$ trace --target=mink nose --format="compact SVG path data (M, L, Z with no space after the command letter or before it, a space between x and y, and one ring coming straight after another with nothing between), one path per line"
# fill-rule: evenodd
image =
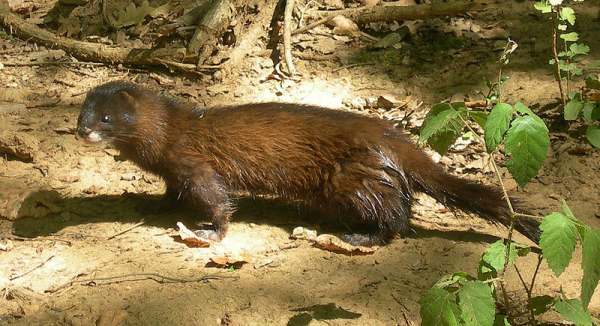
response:
M77 134L82 137L85 137L89 135L92 131L90 128L82 126L79 126L77 130Z

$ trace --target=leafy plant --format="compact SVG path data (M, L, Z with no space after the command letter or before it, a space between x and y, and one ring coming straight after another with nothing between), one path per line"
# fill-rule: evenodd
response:
M538 263L530 284L524 280L516 265L518 258L529 254L533 248L512 241L512 224L509 229L507 238L491 244L482 255L476 277L461 271L440 279L420 300L422 325L510 325L511 317L496 310L496 297L503 297L506 309L510 313L508 296L504 290L504 273L508 268L515 267L527 294L531 323L535 324L535 317L551 309L555 310L564 318L578 325L594 325L587 307L600 278L600 234L600 230L595 230L579 221L564 201L561 211L551 213L543 218L541 224L540 254L538 249ZM442 156L466 129L478 137L490 156L490 161L502 185L502 180L494 158L502 149L508 155L507 168L519 185L523 186L536 176L545 159L549 144L549 132L544 121L523 103L518 102L513 105L501 101L501 85L505 80L500 71L497 83L488 83L490 90L486 99L490 105L484 110L469 109L465 102L435 104L426 117L421 130L420 141L428 144ZM543 296L532 296L536 277L541 264L544 259L557 277L572 263L572 254L578 244L583 248L582 268L584 272L581 282L581 298L574 298ZM516 46L508 46L499 61L503 65L508 63L508 56ZM520 217L536 218L534 216L514 212L509 201L513 222ZM483 129L482 137L474 130L473 122ZM571 21L570 12L565 11L565 20ZM585 112L583 107L568 109ZM596 114L588 108L587 115Z
M551 14L553 22L553 58L548 62L555 66L561 99L564 107L564 119L568 121L574 121L583 116L583 122L587 125L586 136L589 142L595 147L600 148L600 112L600 79L589 72L595 68L593 64L584 68L578 61L590 52L589 46L579 41L579 33L568 30L576 24L576 14L573 8L566 5L568 1L556 0L542 0L535 3L534 7L543 14ZM586 79L584 91L576 92L570 92L569 82L573 76L582 76L587 69L589 74ZM564 78L566 82L566 93L562 85L563 78L562 73L566 74ZM559 42L563 42L560 50ZM586 95L591 92L591 96Z

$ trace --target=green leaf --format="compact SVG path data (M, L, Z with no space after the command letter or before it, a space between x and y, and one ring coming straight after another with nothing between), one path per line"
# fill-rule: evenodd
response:
M562 7L560 11L560 17L562 20L566 20L568 22L572 25L574 25L576 20L575 13L573 9L569 7Z
M468 274L464 272L457 272L450 275L447 275L440 279L434 286L435 287L442 288L446 288L455 284L463 284L471 280L474 280L474 278Z
M594 147L599 148L600 148L600 127L595 125L589 125L586 131L586 136L588 140Z
M550 4L546 1L538 1L534 4L534 8L542 13L550 13L552 10L552 8Z
M574 55L584 55L589 53L590 49L591 48L587 45L578 43L574 43L569 46L570 51L572 51Z
M481 279L486 279L490 276L494 277L497 273L501 272L504 268L506 253L506 246L503 240L498 240L489 246L483 254L479 264L479 269L478 273ZM517 255L522 256L526 255L529 251L529 247L512 242L509 258L509 264L513 264L517 256Z
M530 108L529 108L521 102L516 102L518 103L515 103L514 107L516 111L522 114L533 116L537 117Z
M510 326L510 324L506 316L501 314L497 314L495 317L494 324L492 325L497 326Z
M576 42L578 39L578 33L574 32L570 32L570 33L561 34L560 37L562 39L568 42Z
M592 319L589 313L584 308L579 300L575 299L568 300L557 300L555 303L555 310L560 313L562 317L574 323L578 326L592 326Z
M523 186L536 176L545 159L549 145L549 139L548 130L545 124L539 117L527 115L515 119L512 124L506 135L505 147L506 151L511 157L507 164L507 168L519 185Z
M444 128L448 123L450 121L458 115L458 112L452 108L452 106L448 103L440 103L435 105L434 105L428 113L424 121L420 134L420 141L423 142L427 141L430 137Z
M575 220L561 213L555 212L544 217L540 226L542 231L539 245L546 260L549 266L557 277L562 273L570 261L577 241L577 230Z
M592 102L585 102L584 106L583 111L584 120L589 124L596 120L600 120L600 107L594 103Z
M457 103L452 105L448 103L435 104L428 114L424 122L421 130L420 139L421 142L427 142L434 150L443 155L447 152L448 148L455 142L464 128L464 124L459 116L462 112L466 112L466 108L464 108L464 104Z
M469 117L473 120L480 126L483 128L484 128L486 122L489 114L487 112L479 111L469 111L468 113Z
M587 307L600 279L600 231L591 228L587 228L583 240L583 255L582 262L583 276L582 283L581 300L584 307Z
M456 301L455 295L441 288L432 287L419 302L420 304L420 313L422 320L422 325L427 326L446 325L450 326L459 325L460 321L460 311Z
M588 76L585 81L586 87L590 89L593 89L600 90L600 81L599 79Z
M493 325L495 313L495 302L490 287L481 281L472 281L465 284L458 292L458 300L461 311L461 315L464 325L482 326L489 325Z
M555 301L553 297L546 295L542 295L544 296L539 296L533 297L529 300L528 304L528 308L532 310L536 316L544 313L549 310L553 306Z
M578 118L579 114L583 108L583 102L577 97L575 97L566 104L564 110L564 119L568 121L576 120Z
M504 103L497 103L494 107L489 115L484 128L485 132L485 141L488 152L492 152L502 140L503 136L509 128L514 110L511 105Z

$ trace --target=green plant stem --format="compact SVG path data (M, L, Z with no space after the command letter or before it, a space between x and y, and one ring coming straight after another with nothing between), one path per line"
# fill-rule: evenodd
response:
M539 269L541 265L543 259L543 255L539 253L538 257L538 261L533 275L530 287L528 291L528 293L531 297L531 294L533 291L537 275L538 275Z
M569 84L571 76L570 71L571 70L567 70L566 83L566 92L567 96L568 96L570 92L570 88ZM564 46L564 51L567 51L567 42L566 40L563 42ZM568 66L570 63L570 58L567 56L566 60Z
M513 209L512 204L508 195L498 168L495 162L494 157L494 151L490 155L490 160L497 176L506 201L511 214L511 220L508 232L508 236L504 242L508 244L505 257L504 267L502 271L498 277L498 282L500 286L503 296L507 313L507 317L510 321L510 302L507 293L505 289L504 275L508 266L510 254L510 245L512 242L512 237L514 226L514 222L517 217ZM484 141L479 134L477 134L471 126L465 121L463 117L459 114L458 116L468 129L485 145Z
M527 294L528 303L531 302L531 292L520 272L516 264L514 266L517 274ZM528 308L528 310L530 314L529 318L530 322L530 324L536 326L537 324L536 319L535 321L535 316L534 312L532 308Z
M553 15L553 47L552 47L556 70L558 84L559 86L560 95L563 106L567 104L566 103L564 93L562 85L562 81L558 56L557 49L557 40L558 20L560 7L558 5L555 9L555 15Z

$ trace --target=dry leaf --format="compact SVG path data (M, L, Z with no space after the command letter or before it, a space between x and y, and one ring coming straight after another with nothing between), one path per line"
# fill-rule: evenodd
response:
M335 17L330 21L330 25L334 26L333 31L335 34L346 35L356 35L359 31L358 25L351 20L343 16L340 15Z
M366 255L373 254L379 247L375 246L371 247L357 246L352 245L342 240L335 236L327 234L322 234L316 238L314 245L318 247L330 251L350 255Z
M138 24L144 21L145 17L152 14L155 10L155 8L151 7L148 1L144 0L137 8L134 2L130 2L128 6L113 19L112 23L113 27L118 28L125 27Z
M179 229L178 231L182 241L189 247L200 248L205 248L210 246L210 241L202 238L197 235L192 231L187 228L183 223L177 221L177 225Z
M221 256L214 256L210 258L209 266L213 265L217 267L224 268L233 267L234 269L238 269L242 267L245 263L250 263L252 259L248 255L232 254L228 254Z
M293 229L291 237L293 239L304 239L308 240L313 241L317 238L317 233L315 230L311 230L303 227L297 227Z

